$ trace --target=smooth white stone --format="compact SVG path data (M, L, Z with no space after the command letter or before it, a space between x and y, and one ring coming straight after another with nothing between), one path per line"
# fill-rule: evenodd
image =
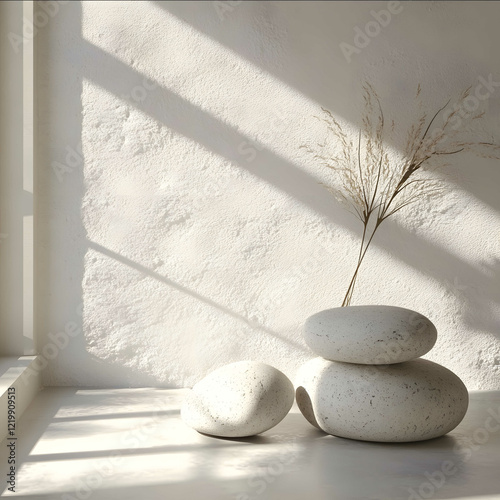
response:
M184 401L181 411L181 417L187 425L202 433L223 437L241 437L250 436L264 432L277 424L287 415L294 401L294 388L292 382L280 371L270 365L251 361L243 361L230 364L220 368L208 375L194 386Z
M464 384L454 373L442 366L427 360L420 359L397 364L378 366L333 362L320 358L315 358L301 367L297 376L296 387L296 399L301 412L311 424L332 435L366 441L395 442L420 441L437 437L449 432L459 424L465 415L468 405L468 393Z
M368 305L341 307L322 311L308 318L304 326L303 332L306 343L315 354L329 360L363 364L387 364L398 363L418 358L428 352L436 344L437 332L432 322L424 316L411 310L392 306Z

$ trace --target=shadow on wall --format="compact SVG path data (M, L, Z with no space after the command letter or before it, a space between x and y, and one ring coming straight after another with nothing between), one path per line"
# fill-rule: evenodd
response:
M80 61L75 57L81 44L81 6L79 2L63 6L66 23L64 33L67 42L63 48L50 37L50 25L39 29L36 35L37 60L47 62L57 58L65 86L62 92L61 82L49 68L49 64L38 64L37 71L38 84L37 89L38 120L37 127L38 140L37 145L38 164L36 205L37 209L35 254L36 276L36 299L37 350L44 358L43 367L48 362L66 368L71 365L71 360L61 354L54 360L48 346L54 343L50 335L64 334L70 325L78 332L83 332L82 313L82 284L84 269L84 257L86 252L85 233L80 212L84 188L82 157L77 157L82 137L82 109L81 100L83 76ZM54 174L51 160L55 157L72 173L64 179L64 184L53 182ZM74 337L66 348L80 351L83 359L86 353L85 337L81 334ZM44 371L44 385L52 385L51 369ZM52 148L59 141L67 146L55 155ZM65 384L70 385L78 382L68 377Z
M429 102L429 112L439 109L451 96L452 100L470 85L475 86L480 78L489 82L488 90L496 108L500 107L500 74L491 74L493 70L486 55L493 54L488 38L489 17L494 20L500 13L500 6L492 4L488 13L472 5L455 3L452 9L443 9L437 2L429 3L426 36L412 36L420 23L413 23L410 33L404 31L409 27L403 23L413 15L413 5L402 2L389 17L389 24L380 30L380 35L370 38L366 47L358 50L356 43L362 45L363 39L355 40L356 28L366 32L364 23L376 20L373 13L387 11L388 2L338 2L334 14L328 2L291 2L284 8L277 2L262 2L247 6L242 3L214 2L198 3L167 1L153 1L156 5L244 58L350 122L358 125L360 119L361 83L368 78L380 93L384 109L394 107L394 114L399 117L407 115L417 84L421 83L425 100ZM498 210L500 205L496 190L500 182L500 167L476 160L474 170L468 165L442 171L455 183ZM293 58L286 54L280 64L274 56L277 49L271 45L280 39L294 48ZM280 35L272 31L275 25L284 23L292 29L301 29L303 35L300 39L288 38L286 32ZM458 38L454 22L457 12L467 16L467 26ZM386 138L397 149L404 149L406 136ZM357 49L347 61L339 43L349 44ZM399 55L391 53L389 44L401 33ZM371 62L361 68L355 61L364 54L370 53ZM399 61L397 65L388 64L384 58L388 53ZM251 7L253 16L249 23L237 22L247 16ZM333 17L344 20L332 30ZM473 36L476 43L472 48L468 36ZM495 141L495 137L481 135L483 139ZM495 120L494 111L490 108L491 120ZM345 99L346 90L351 99Z
M401 40L401 57L397 66L384 63L385 47L379 44L382 40L374 38L366 50L372 50L373 62L363 74L357 66L347 62L339 46L339 39L353 44L354 27L360 26L360 19L373 20L370 11L387 9L387 3L358 2L356 7L347 2L335 4L335 16L343 19L342 34L332 35L332 6L327 2L297 2L288 4L286 9L273 2L252 3L251 7L240 3L233 5L215 2L200 3L155 1L157 6L299 91L353 124L358 124L360 116L360 82L374 75L374 83L381 94L382 101L396 117L408 115L408 99L419 81L425 89L432 90L429 112L440 107L452 96L456 96L469 85L476 85L479 77L489 82L492 69L484 54L484 46L478 44L475 54L468 49L469 60L464 62L464 51L458 49L454 24L442 21L450 12L436 12L437 5L429 6L429 37L409 37ZM500 304L499 261L485 262L481 272L454 254L404 230L390 219L382 231L391 234L387 239L380 233L373 243L395 258L444 283L450 284L461 292L467 289L471 294L460 293L460 299L464 301L463 317L471 328L499 336L498 325L492 312L476 290L480 290L496 304ZM357 235L361 228L318 188L317 181L290 164L264 150L261 163L252 171L329 218L335 224L345 227ZM440 170L449 181L500 213L500 199L496 190L500 183L500 165L494 160L487 161L468 155L451 168ZM299 40L288 38L284 32L282 39L294 49L293 58L288 56L279 64L274 56L277 49L270 44L280 38L273 30L276 21L284 18L292 29L299 23L304 28L309 27L308 34ZM472 6L453 5L467 10L467 31L484 37L485 12ZM494 109L500 109L500 92L495 90L500 85L492 85L489 102L490 128L498 130ZM398 30L399 16L411 16L413 5L405 5L399 14L393 16L387 29ZM404 149L406 136L394 136L392 146L400 150ZM482 139L499 143L498 138L483 130ZM252 7L252 23L231 22L246 17ZM250 167L236 158L232 155L227 157L245 168ZM266 172L271 160L276 169L273 173ZM500 9L499 5L489 7L498 14ZM424 63L432 71L421 71ZM500 81L500 75L493 75L493 81ZM347 92L353 99L344 99ZM377 70L380 63L384 71Z
M299 90L353 123L357 123L359 115L357 107L336 96L345 95L334 90L351 86L359 75L351 71L341 55L332 53L323 40L327 39L328 18L321 14L329 3L316 2L313 10L302 3L288 4L296 22L303 22L302 13L312 26L318 24L317 33L309 39L288 41L296 51L279 67L265 67L265 52L274 48L249 43L250 32L231 37L232 26L228 18L223 27L211 2L154 2L169 14L174 15L223 44ZM78 168L65 178L65 185L73 188L55 190L48 181L41 179L44 196L39 202L40 208L50 207L53 219L39 218L39 316L43 331L59 320L64 309L72 320L82 300L82 287L55 279L51 268L52 252L61 250L65 258L60 262L72 282L81 284L84 276L84 256L92 246L110 257L133 267L137 270L245 322L246 318L227 304L220 304L153 271L88 239L81 220L81 207L85 188L82 168ZM159 123L193 140L270 184L354 234L360 234L359 224L339 206L316 180L301 169L263 146L257 161L246 163L236 148L241 142L254 140L184 99L169 89L159 86L146 102L130 102ZM49 122L58 109L64 109L64 128L57 132L70 145L79 144L82 133L82 81L87 80L119 97L144 80L146 76L83 38L81 26L81 5L76 3L66 6L70 45L63 50L64 63L71 78L67 79L68 90L63 96L55 94L50 81L46 87L39 89L39 100L45 108L41 114ZM392 257L444 283L453 283L457 278L472 289L482 290L496 304L500 304L500 288L498 284L499 265L497 260L488 274L483 273L457 256L407 231L393 221L388 221L384 230L392 233L390 238L379 237L373 243ZM498 336L498 328L488 307L475 293L463 295L465 317L471 328ZM92 377L90 366L100 373L97 379L118 370L129 380L133 379L133 370L96 359L88 352L84 335L74 338L71 349L78 352L82 363L87 363L85 376ZM471 191L499 212L500 202L490 186L499 180L498 170L489 169L487 176L474 175ZM40 153L41 162L47 170L43 174L51 175L49 165L51 137L43 133L45 123L40 123L41 132ZM263 3L259 8L264 19L283 12L278 5ZM266 334L276 336L296 350L302 347L266 328ZM336 5L347 19L353 19L348 6L342 3ZM64 239L52 232L54 224L65 230ZM339 67L337 81L322 77L325 73L330 75ZM389 91L391 79L396 75L389 70L386 75ZM436 83L430 75L427 84L433 89ZM53 46L39 57L50 57ZM246 6L240 5L233 13L243 12ZM61 357L57 363L71 363L71 357L66 361ZM66 383L78 385L80 381L68 379ZM468 177L461 187L468 189ZM65 206L63 214L57 208ZM352 90L353 99L359 95ZM78 326L83 329L81 318Z

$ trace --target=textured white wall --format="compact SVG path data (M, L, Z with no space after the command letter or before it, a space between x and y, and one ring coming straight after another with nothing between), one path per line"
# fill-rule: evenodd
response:
M339 48L375 17L369 12L388 8L387 2L86 2L65 4L38 33L40 158L38 269L40 278L38 310L40 347L59 342L57 349L45 349L51 359L44 373L46 385L126 386L188 386L219 365L245 358L270 363L293 377L299 365L312 356L301 339L300 328L307 315L340 304L354 266L362 227L319 183L328 176L299 146L320 138L320 127L311 116L326 106L346 124L359 124L362 81L367 78L379 89L385 108L404 122L416 116L412 98L418 81L431 111L481 77L500 81L498 3L448 2L408 2L349 63ZM446 195L383 225L363 266L353 304L389 304L412 308L428 316L438 326L439 340L428 357L454 370L471 389L500 389L499 163L463 154L441 173L447 184ZM486 140L500 140L500 90L485 102L489 112L480 132Z

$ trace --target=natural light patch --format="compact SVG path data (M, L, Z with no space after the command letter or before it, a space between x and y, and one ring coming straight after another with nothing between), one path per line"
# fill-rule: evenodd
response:
M32 461L23 464L18 473L18 482L23 485L22 492L26 495L47 494L48 492L61 494L66 493L81 498L86 492L88 498L93 491L98 490L102 493L108 489L128 487L138 487L158 484L171 484L193 480L198 474L196 463L196 452L157 452L152 449L147 453L127 454L112 450L103 456L84 458L76 458L72 460L61 460L54 456L54 460ZM75 451L76 457L81 451Z
M238 453L231 452L220 457L220 461L214 462L213 471L213 476L221 480L236 479L246 479L248 484L252 485L252 479L258 478L270 484L277 480L281 476L285 476L297 469L296 463L301 455L304 451L304 446L299 444L296 438L289 436L279 436L279 439L271 435L267 437L271 441L263 446L239 446ZM253 470L252 475L248 475L250 470Z
M149 79L224 123L232 127L247 138L240 146L241 154L246 158L252 155L249 151L264 147L288 159L296 158L298 145L303 139L303 128L294 126L298 116L310 116L318 110L318 104L308 97L227 47L217 42L150 1L147 7L130 2L117 12L114 6L95 2L85 2L83 6L83 36L87 41ZM133 46L122 42L137 29L136 22L149 27L150 36ZM159 44L154 34L161 28L169 43ZM128 95L142 82L136 80L129 90ZM109 17L114 19L115 24L110 26ZM113 16L105 15L108 9ZM87 23L86 19L92 19L92 24ZM135 22L130 24L130 18L134 18Z

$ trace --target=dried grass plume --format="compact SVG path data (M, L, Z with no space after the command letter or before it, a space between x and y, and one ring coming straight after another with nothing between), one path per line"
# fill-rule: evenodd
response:
M395 122L386 123L379 96L370 83L365 83L363 87L364 108L361 127L356 138L343 128L330 111L323 108L321 116L315 116L326 126L326 137L324 141L313 146L303 146L319 163L335 173L332 183L325 186L362 222L363 230L357 264L341 306L350 305L360 267L377 230L385 220L406 207L426 197L439 195L443 187L428 172L449 165L446 161L450 156L469 151L486 158L500 158L500 146L487 142L469 142L461 138L467 131L464 126L465 122L481 119L485 112L467 113L463 103L470 94L471 88L464 90L452 108L449 101L432 115L422 112L408 130L405 147L402 152L395 154L384 142L385 133L394 132ZM417 85L415 96L418 107L422 109L421 86ZM442 117L442 124L437 126L437 117Z

